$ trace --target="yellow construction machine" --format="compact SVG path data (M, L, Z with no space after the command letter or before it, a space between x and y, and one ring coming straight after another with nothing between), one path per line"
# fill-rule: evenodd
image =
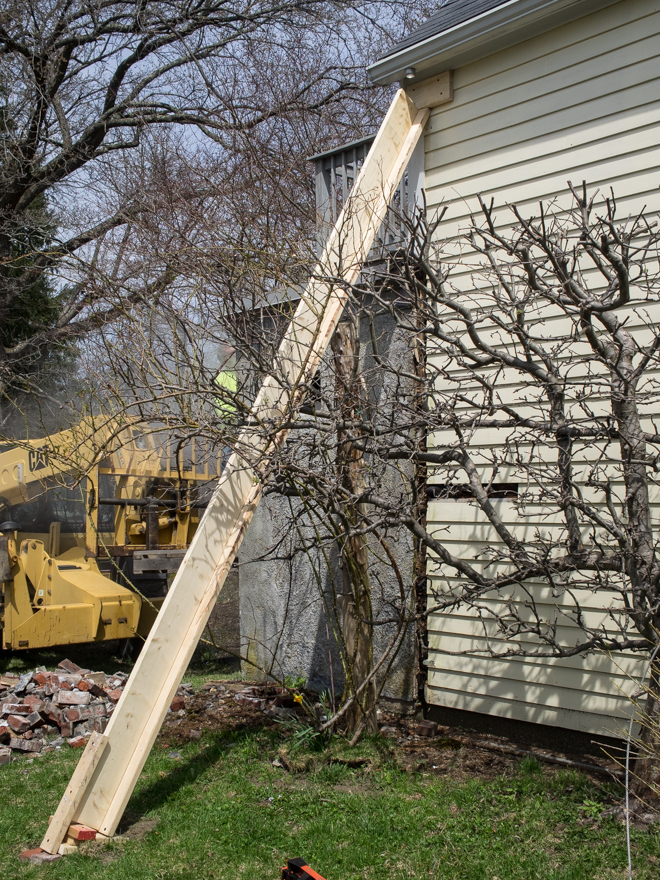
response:
M111 420L87 420L68 431L12 446L0 446L0 566L2 649L15 650L146 636L166 595L168 572L176 571L199 522L201 511L219 474L221 461L205 443L195 440L174 449L156 433L147 433L132 425L119 426Z

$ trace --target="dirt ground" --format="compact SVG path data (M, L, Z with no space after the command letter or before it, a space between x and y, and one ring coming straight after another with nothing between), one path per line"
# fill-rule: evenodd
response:
M558 766L576 764L597 782L620 777L621 772L614 761L606 756L531 748L525 744L503 736L471 734L462 729L439 725L434 736L429 737L416 734L417 722L413 717L379 713L379 727L390 742L398 764L406 770L449 776L458 779L474 776L486 779L508 774L525 757L531 754L538 756L546 763ZM206 732L221 732L278 727L274 700L279 692L277 688L255 682L221 681L209 682L187 699L185 710L168 714L159 737L161 748L171 748L202 736Z

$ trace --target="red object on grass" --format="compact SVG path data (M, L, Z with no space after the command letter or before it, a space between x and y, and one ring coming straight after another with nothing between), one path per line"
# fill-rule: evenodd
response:
M322 876L309 867L305 861L301 858L288 859L286 865L281 868L281 880L325 880Z

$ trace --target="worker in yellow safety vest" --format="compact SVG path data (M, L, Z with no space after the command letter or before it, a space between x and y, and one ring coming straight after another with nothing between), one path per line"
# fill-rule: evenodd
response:
M215 397L215 412L221 419L225 420L235 414L237 408L235 401L238 385L236 371L236 351L231 345L223 344L220 351L221 367L214 379L214 383L217 388L222 389L221 394Z

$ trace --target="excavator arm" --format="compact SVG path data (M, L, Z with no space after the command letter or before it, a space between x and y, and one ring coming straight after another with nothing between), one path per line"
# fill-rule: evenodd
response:
M0 450L0 583L2 587L2 649L11 650L146 636L166 595L168 573L178 566L199 522L199 507L195 508L194 487L217 477L217 467L211 467L207 454L202 465L182 473L180 466L173 468L168 449L134 425L121 425L112 419L85 420L67 431Z

